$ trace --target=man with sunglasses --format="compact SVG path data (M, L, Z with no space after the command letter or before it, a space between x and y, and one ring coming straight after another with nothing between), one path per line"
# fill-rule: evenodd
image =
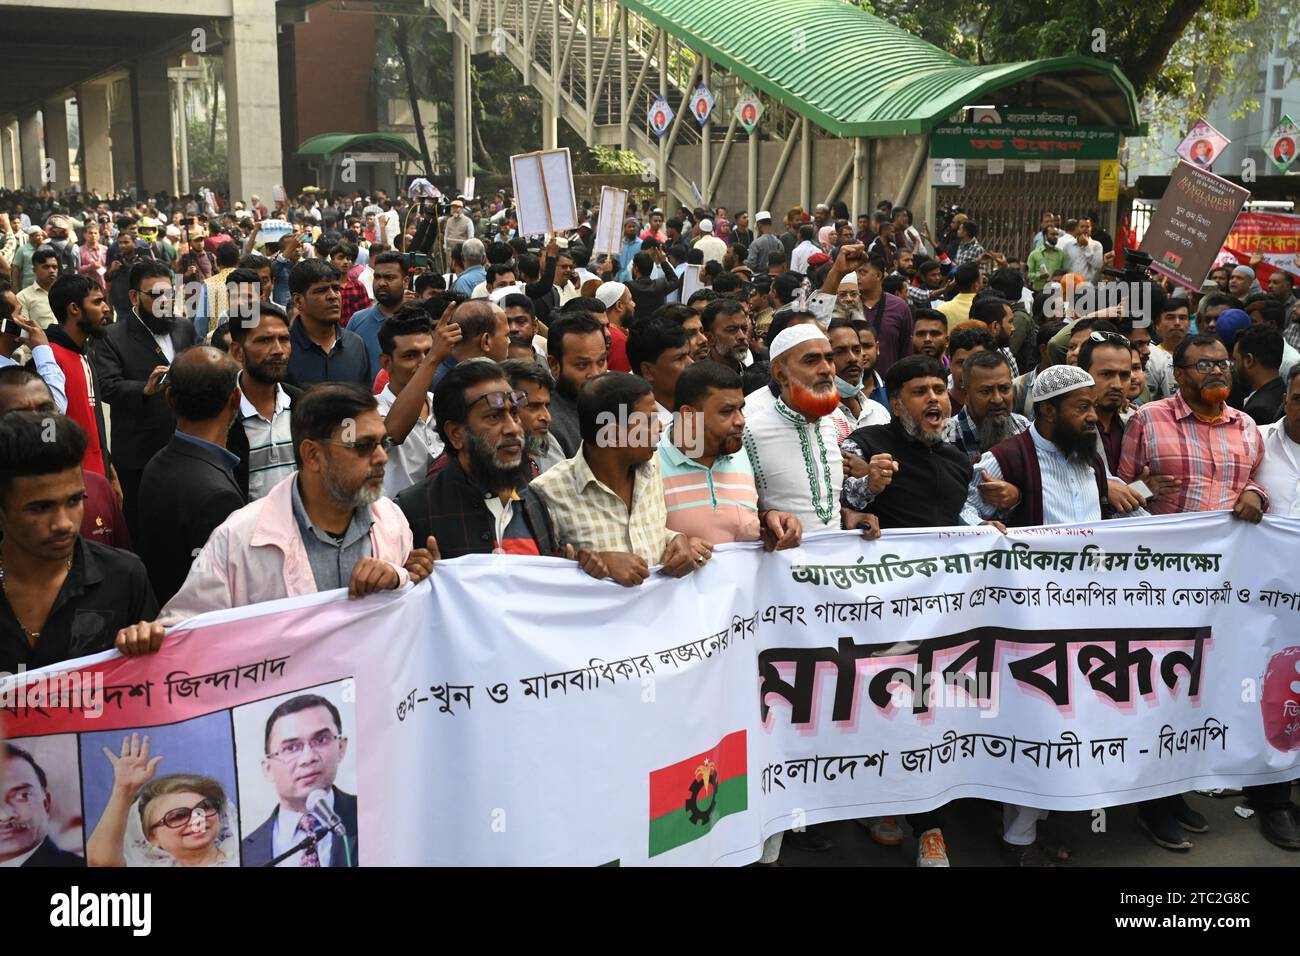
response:
M238 510L212 533L180 590L164 608L160 619L169 626L208 610L233 607L346 587L353 598L402 586L409 580L420 581L430 573L436 553L422 548L413 552L411 530L401 510L382 494L390 443L373 394L356 384L326 383L308 390L292 407L291 429L298 472L275 485L266 496Z
M1132 482L1149 470L1151 474L1176 479L1172 489L1156 495L1147 506L1155 514L1229 510L1237 518L1258 524L1269 505L1269 495L1255 477L1264 459L1264 441L1257 426L1247 414L1226 404L1232 381L1232 363L1222 342L1212 335L1185 336L1172 356L1173 374L1179 389L1170 398L1141 406L1126 428L1118 474L1121 481ZM1187 850L1193 846L1182 831L1207 832L1208 824L1203 816L1190 808L1180 795L1142 803L1138 821L1158 845L1171 850Z
M263 774L276 789L277 804L270 817L241 842L241 866L263 866L301 843L309 834L319 837L315 844L292 854L276 865L283 867L354 867L358 865L357 797L335 786L340 766L347 753L349 739L344 736L340 711L330 700L315 694L303 694L280 703L267 718L264 740ZM326 803L344 826L346 841L328 829L306 806L307 797L316 789L326 793Z
M176 355L196 343L197 333L190 320L174 317L171 273L163 263L146 258L131 266L129 280L130 314L108 327L103 338L92 345L100 377L101 399L112 408L111 450L124 496L123 509L133 540L141 540L141 529L137 523L138 491L143 472L150 459L170 441L176 425L175 413L163 394L163 378Z

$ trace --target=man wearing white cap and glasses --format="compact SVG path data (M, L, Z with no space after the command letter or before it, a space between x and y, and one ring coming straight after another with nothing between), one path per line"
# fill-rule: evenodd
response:
M723 240L714 235L714 225L711 219L701 219L698 225L700 235L694 244L694 248L700 250L704 262L715 261L722 263L725 257L727 246Z
M839 448L839 435L832 416L838 409L840 398L835 383L834 351L828 338L815 322L788 326L775 337L770 348L771 373L781 392L771 405L757 410L749 419L745 432L745 445L754 468L760 509L775 509L796 515L807 533L842 528L840 497L843 480L843 462ZM874 515L860 518L868 537L879 535Z
M755 226L758 234L749 248L749 252L745 265L756 275L767 273L769 256L775 252L784 253L784 247L779 238L772 233L772 218L769 211L764 210L757 213L755 217Z

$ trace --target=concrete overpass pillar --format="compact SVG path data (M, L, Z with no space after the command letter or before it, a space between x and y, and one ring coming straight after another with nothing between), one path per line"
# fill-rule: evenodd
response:
M132 110L135 145L136 186L142 196L171 191L173 183L173 151L170 102L170 83L167 73L168 63L162 56L137 62L132 71Z
M19 117L20 181L21 187L34 191L39 190L42 184L43 160L39 118L37 112L33 111Z
M97 189L100 195L106 196L113 191L113 160L109 129L110 125L109 114L108 87L102 84L87 84L77 89L82 159L81 166L81 188L84 193Z
M232 16L229 22L230 32L225 44L225 83L228 141L228 162L231 196L246 201L253 193L267 200L284 177L281 144L278 44L276 18L268 13L268 5L261 0L232 0Z
M137 181L131 92L133 84L129 75L115 80L107 87L109 96L109 139L118 146L111 153L112 180L115 190Z
M50 174L50 183L57 192L62 192L70 186L71 180L68 137L66 100L60 99L45 102L42 108L43 128L45 140L47 167L45 171Z
M468 45L453 34L451 38L453 57L453 89L454 141L453 147L455 182L458 189L472 173L472 116L470 51ZM545 137L546 111L544 106L543 119L543 136Z
M19 184L19 166L17 146L17 133L12 120L6 118L0 126L0 188L11 189L17 189Z

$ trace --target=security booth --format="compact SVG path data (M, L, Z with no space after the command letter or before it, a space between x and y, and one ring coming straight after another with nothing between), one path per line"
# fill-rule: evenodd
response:
M406 182L409 175L419 173L421 157L416 147L397 134L377 132L373 133L327 133L312 137L302 143L297 152L298 157L306 160L316 177L316 185L327 190L332 195L338 192L372 194L377 188L395 196Z

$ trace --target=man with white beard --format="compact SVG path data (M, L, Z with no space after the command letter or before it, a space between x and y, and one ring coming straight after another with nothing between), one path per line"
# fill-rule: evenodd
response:
M1012 411L1013 378L1007 358L1000 352L981 351L970 354L963 363L963 379L966 385L967 403L948 423L944 438L968 456L973 464L978 461L981 455L1003 440L1025 431L1031 425L1028 419Z

